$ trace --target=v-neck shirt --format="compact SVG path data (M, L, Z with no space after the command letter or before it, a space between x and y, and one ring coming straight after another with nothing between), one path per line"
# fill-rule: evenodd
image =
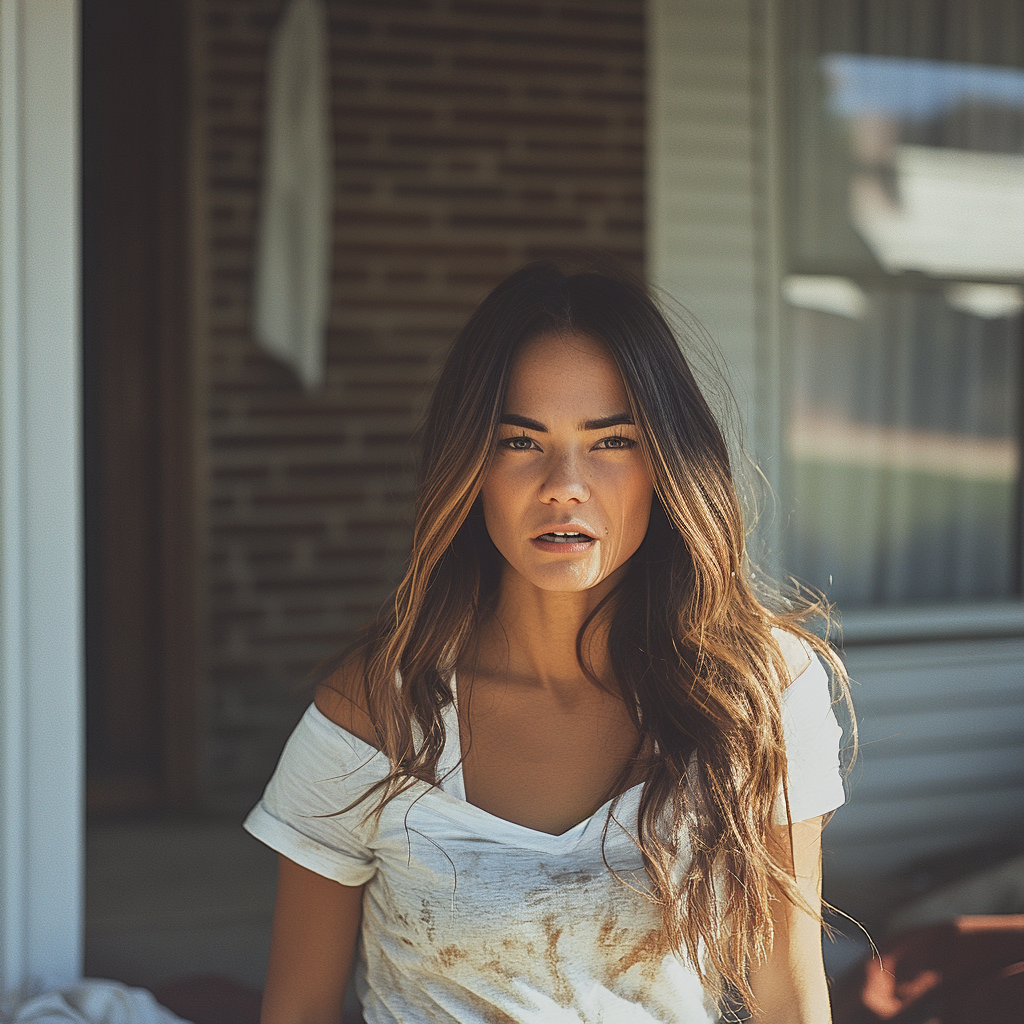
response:
M295 863L348 886L366 885L355 981L367 1024L413 1024L420 1021L479 1024L652 1024L659 1021L704 1024L717 1016L689 962L668 949L635 837L642 784L628 790L558 836L504 819L465 801L457 707L452 703L443 712L446 741L438 766L438 786L418 781L386 805L377 821L370 815L376 795L353 808L348 806L389 773L387 756L330 720L312 704L291 736L262 799L245 820L247 830ZM789 766L788 797L793 821L824 814L844 802L838 757L841 732L832 711L828 680L820 663L814 658L783 693L783 714ZM681 871L690 857L684 841L681 850Z
M463 757L456 676L453 672L449 682L453 699L442 711L446 740L439 760L437 773L441 788L471 809L468 813L471 817L482 815L494 822L498 830L510 826L514 829L522 829L526 835L557 836L545 831L539 831L502 817L471 803L467 799L463 769ZM589 816L558 836L569 835L594 818L605 820L607 812L614 802L632 790L640 791L643 787L641 782L616 798L608 800Z

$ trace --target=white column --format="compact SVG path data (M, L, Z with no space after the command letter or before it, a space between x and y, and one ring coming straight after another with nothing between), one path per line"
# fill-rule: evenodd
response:
M647 274L653 284L690 312L707 331L724 362L725 373L737 405L741 430L727 421L727 436L736 455L739 441L773 488L778 488L780 382L777 332L778 220L781 213L776 155L778 122L773 83L775 0L647 0L647 151L646 172ZM750 544L751 555L762 568L777 573L778 519L757 473L739 458L733 468L748 500L748 524L758 501L758 542Z
M730 380L743 414L748 418L755 389L757 210L751 10L748 0L648 0L646 11L648 19L647 270L652 282L690 310L702 323L729 364Z
M84 714L82 638L82 541L79 342L78 84L78 6L76 0L0 0L0 990L15 989L33 980L49 987L67 983L80 976L82 949Z

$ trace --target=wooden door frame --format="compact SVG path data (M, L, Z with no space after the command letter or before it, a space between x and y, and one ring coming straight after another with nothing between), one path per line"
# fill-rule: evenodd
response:
M161 387L160 430L164 455L161 492L165 515L160 533L162 570L161 605L162 656L160 685L163 714L163 798L168 809L196 808L200 799L201 711L206 672L208 473L206 424L207 372L207 275L205 85L205 4L200 0L184 0L184 94L187 99L179 139L185 150L179 156L184 194L180 196L181 230L173 257L179 271L180 300L168 290L168 305L181 304L186 332L183 361L172 318L160 318L160 373Z
M204 5L201 0L167 0L139 15L147 65L145 118L151 123L116 121L120 130L150 130L140 151L147 158L145 179L131 178L145 192L143 231L152 231L152 248L145 251L147 266L138 276L136 291L124 293L135 305L127 336L150 351L139 356L152 404L145 422L157 465L139 481L132 479L109 494L95 488L89 530L95 584L89 604L96 617L88 632L99 653L96 672L117 674L116 692L123 698L139 686L141 712L118 719L117 697L100 698L102 722L118 721L113 736L127 723L150 716L145 736L155 735L154 773L112 781L93 778L87 788L89 811L186 810L198 806L201 709L205 675L206 573L206 264L204 49ZM102 404L122 401L111 379L102 380L105 338L112 316L104 269L94 288L93 363L91 425L97 443L88 472L96 481L117 453L102 425ZM128 666L148 665L155 678L122 678L110 667L120 625L114 610L131 606L134 585L144 605L145 640L125 634L124 642L142 644ZM156 520L136 531L134 553L141 542L146 556L119 573L117 544L103 542L116 534L121 515L141 507ZM118 17L118 4L135 0L112 0L94 14L101 21ZM98 79L101 97L116 76L116 68ZM139 488L146 494L119 507L118 498ZM144 291L147 304L145 322L138 321L138 303ZM94 256L103 262L102 231L97 227L91 237L102 240ZM105 741L107 760L117 757L117 743ZM100 128L100 146L109 145L108 128ZM122 429L132 417L118 414L114 420Z

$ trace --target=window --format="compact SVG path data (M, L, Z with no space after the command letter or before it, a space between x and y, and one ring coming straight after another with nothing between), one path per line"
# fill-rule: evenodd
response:
M798 0L782 6L785 22L787 265L783 294L788 309L783 473L784 541L788 570L846 608L875 608L1007 598L1021 595L1020 457L1024 284L1024 6L1015 2Z

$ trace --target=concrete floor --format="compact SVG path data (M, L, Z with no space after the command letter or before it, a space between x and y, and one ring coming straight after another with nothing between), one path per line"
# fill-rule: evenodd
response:
M87 831L85 968L87 977L114 979L149 988L168 980L194 974L219 974L262 989L267 961L276 877L276 855L243 831L237 822L127 820L90 822Z

